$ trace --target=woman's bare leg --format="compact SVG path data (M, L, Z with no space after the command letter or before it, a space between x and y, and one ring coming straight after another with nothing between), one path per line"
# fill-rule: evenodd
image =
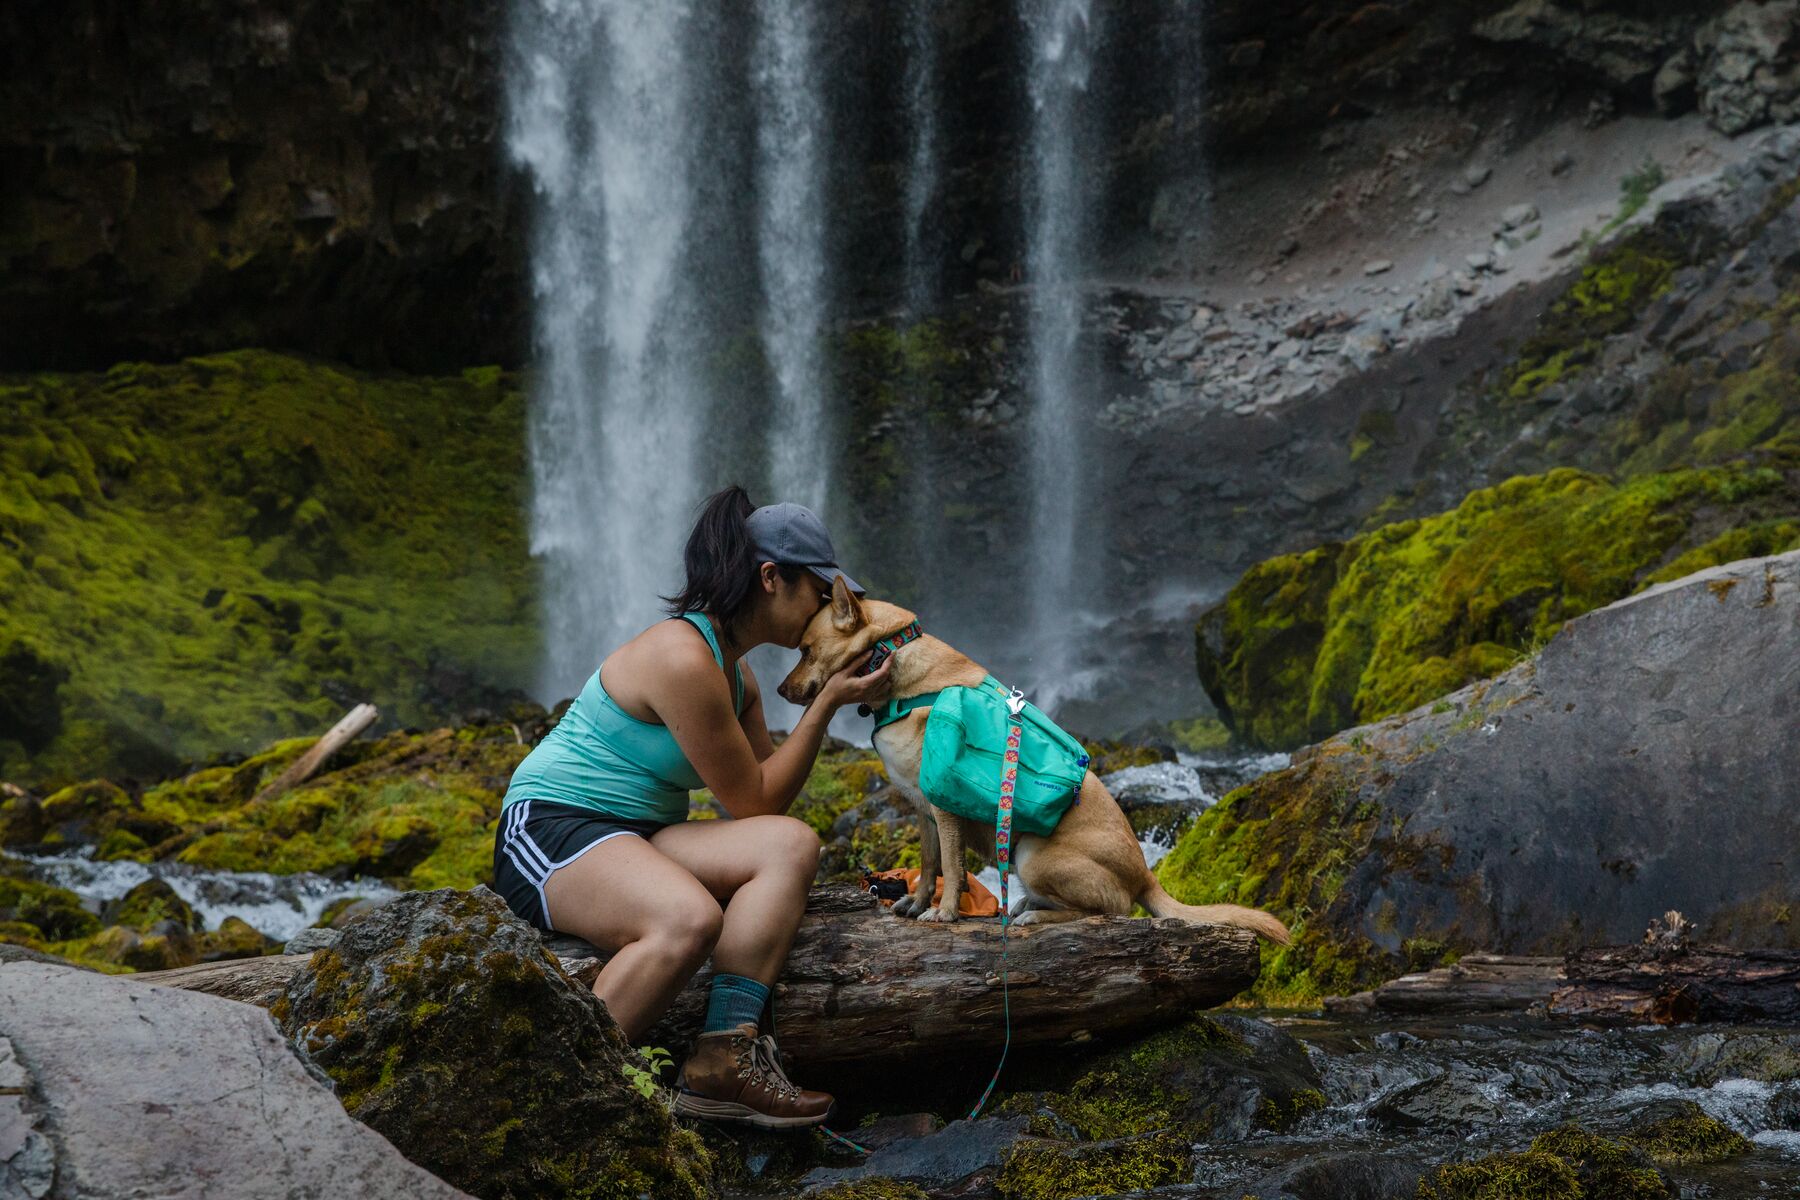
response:
M614 952L592 988L629 1040L634 1042L657 1020L714 949L724 922L720 904L691 872L639 836L625 835L608 839L552 874L544 886L552 927Z
M712 952L714 969L772 985L784 965L805 906L807 891L818 869L819 839L812 829L797 819L783 816L760 816L738 820L694 821L668 827L653 835L650 845L686 870L725 906L723 926Z

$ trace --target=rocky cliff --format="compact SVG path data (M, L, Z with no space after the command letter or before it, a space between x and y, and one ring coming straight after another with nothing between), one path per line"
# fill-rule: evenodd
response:
M528 341L526 266L528 197L504 155L505 5L462 1L423 11L369 3L273 5L243 0L206 0L175 13L92 0L70 5L25 0L0 15L0 279L0 367L84 366L253 345L295 349L366 365L450 369L477 361L522 362ZM1790 4L1740 4L1723 18L1699 0L1663 0L1655 5L1325 0L1209 4L1198 27L1182 8L1136 0L1097 8L1094 29L1113 141L1101 166L1113 183L1101 227L1117 253L1199 201L1194 133L1223 156L1267 156L1375 115L1409 107L1472 104L1492 95L1545 91L1611 112L1699 107L1731 133L1794 115ZM1007 217L1024 105L1020 32L1012 16L977 0L932 6L929 31L956 86L944 94L943 277L958 290L1005 273L1020 251ZM847 258L865 264L855 291L875 301L897 294L899 176L908 141L894 97L912 30L891 5L863 1L827 7L825 85L855 117L832 132L841 168L834 238ZM698 54L739 54L747 11L721 7Z

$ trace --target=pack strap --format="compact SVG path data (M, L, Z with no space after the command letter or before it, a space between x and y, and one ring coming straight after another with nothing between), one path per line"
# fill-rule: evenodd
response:
M909 697L890 699L877 706L859 705L859 715L873 716L876 730L901 719L916 709L930 707L942 693L942 689Z

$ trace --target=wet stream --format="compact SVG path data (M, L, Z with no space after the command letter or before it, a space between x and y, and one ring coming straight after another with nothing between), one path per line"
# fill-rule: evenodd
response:
M1412 1196L1416 1177L1441 1162L1524 1148L1538 1134L1573 1121L1601 1134L1616 1134L1689 1100L1751 1141L1750 1153L1712 1166L1664 1166L1684 1197L1800 1196L1800 1030L1735 1026L1588 1028L1523 1016L1440 1019L1341 1019L1258 1013L1303 1044L1319 1073L1329 1105L1284 1135L1260 1134L1242 1143L1200 1147L1193 1183L1158 1191L1181 1196L1338 1198Z
M94 913L152 877L163 880L196 911L207 929L216 929L226 917L237 916L274 941L284 942L316 922L329 907L340 900L360 897L377 903L398 894L390 887L370 879L338 880L315 874L280 875L207 870L171 862L144 864L131 861L98 861L80 853L56 855L13 853L31 878L73 891Z

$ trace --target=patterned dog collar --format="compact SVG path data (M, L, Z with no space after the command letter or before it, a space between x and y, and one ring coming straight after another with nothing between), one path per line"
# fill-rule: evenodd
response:
M919 621L915 620L904 628L876 642L868 663L857 672L857 676L865 676L877 671L898 648L923 636Z

